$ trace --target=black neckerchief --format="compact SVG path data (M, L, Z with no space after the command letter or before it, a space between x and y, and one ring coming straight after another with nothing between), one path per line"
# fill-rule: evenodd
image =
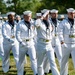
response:
M30 36L31 31L30 26L31 28L31 23L27 21L24 21L24 22L28 29L28 36Z
M55 18L51 18L52 21L55 26L56 28L57 26L57 19Z
M68 18L68 21L71 25L71 29L73 27L74 23L74 19Z
M13 29L15 24L14 21L8 21L9 24L12 28Z
M46 37L48 36L48 32L47 31L49 31L49 36L50 38L50 33L49 24L48 20L43 20L44 23L46 27Z
M16 20L17 24L19 21L20 20Z
M24 21L25 25L29 28L27 29L30 29L31 23L27 21Z
M49 29L49 22L47 20L43 20L44 23L47 29Z

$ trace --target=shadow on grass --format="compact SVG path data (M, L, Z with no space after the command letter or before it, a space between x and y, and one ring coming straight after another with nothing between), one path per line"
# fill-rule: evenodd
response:
M16 71L15 66L11 66L10 70L6 73L4 73L2 69L0 70L0 75L17 75L17 69ZM32 75L34 74L29 74L27 73L32 73L33 72L30 67L24 67L24 71L25 70L27 74L25 75ZM0 66L1 68L2 68L2 66Z

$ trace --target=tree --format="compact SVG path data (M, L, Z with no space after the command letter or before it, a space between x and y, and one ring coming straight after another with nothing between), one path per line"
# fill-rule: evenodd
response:
M42 8L53 9L54 8L59 10L59 13L66 13L66 9L71 7L75 8L75 1L73 0L69 1L71 0L42 0L42 4L41 8L44 9Z
M58 9L59 11L59 13L66 13L66 9L70 7L71 7L75 8L75 1L73 0L69 1L71 0L66 1L68 0L65 1L65 0L60 1L62 0L7 0L7 3L11 5L9 7L8 5L7 11L14 11L18 14L22 14L23 12L23 11L27 10L31 10L33 13L34 14L37 12L41 12L39 11L43 9L47 8L45 9L51 9L49 10L54 9Z
M12 4L12 5L8 7L9 12L10 11L14 11L18 14L22 14L25 10L30 10L34 13L38 10L41 5L42 4L38 1L40 0L8 0L7 2L8 4Z
M0 0L0 12L2 13L6 13L6 6L4 2L3 4L3 0Z
M7 2L5 3L12 5L7 8L10 9L12 7L11 11L12 10L16 12L17 5L20 0L7 0Z

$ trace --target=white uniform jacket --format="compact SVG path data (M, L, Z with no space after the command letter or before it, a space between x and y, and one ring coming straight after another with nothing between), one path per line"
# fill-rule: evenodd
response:
M35 25L37 29L37 40L38 42L47 44L51 42L52 36L51 31L52 33L52 27L50 21L49 22L49 28L50 29L46 30L46 27L44 23L41 19L37 19L35 23Z
M75 22L74 20L74 24L72 28L71 29L71 25L68 20L69 19L65 19L60 23L59 28L59 35L60 41L64 41L66 43L75 43Z
M19 43L24 43L29 46L34 44L34 39L33 41L34 35L34 22L31 21L31 25L29 30L28 27L26 25L25 21L23 20L18 24L16 33L16 37Z
M60 43L58 31L59 27L58 29L60 22L57 18L57 25L55 26L51 19L52 18L49 19L53 28L52 35L52 46L56 46L55 45Z
M16 42L16 36L15 38L16 30L16 22L12 31L12 28L8 21L6 22L2 25L2 29L3 41L4 41L3 44L11 44Z
M4 23L1 19L0 22L0 38L2 42L2 26Z
M53 37L57 38L58 36L58 27L60 23L60 22L57 18L57 24L56 29L54 24L51 19L52 18L49 19L53 28L53 32L51 33L53 33Z

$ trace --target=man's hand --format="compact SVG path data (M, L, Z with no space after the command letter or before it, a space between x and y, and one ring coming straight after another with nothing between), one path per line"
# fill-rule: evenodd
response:
M41 19L45 18L49 13L49 10L47 10L41 17Z
M61 41L61 44L64 44L64 41Z
M61 41L61 46L67 48L67 44L64 43L64 41Z
M14 40L10 39L7 40L11 43L14 43Z
M27 45L23 42L21 42L19 43L23 46Z

